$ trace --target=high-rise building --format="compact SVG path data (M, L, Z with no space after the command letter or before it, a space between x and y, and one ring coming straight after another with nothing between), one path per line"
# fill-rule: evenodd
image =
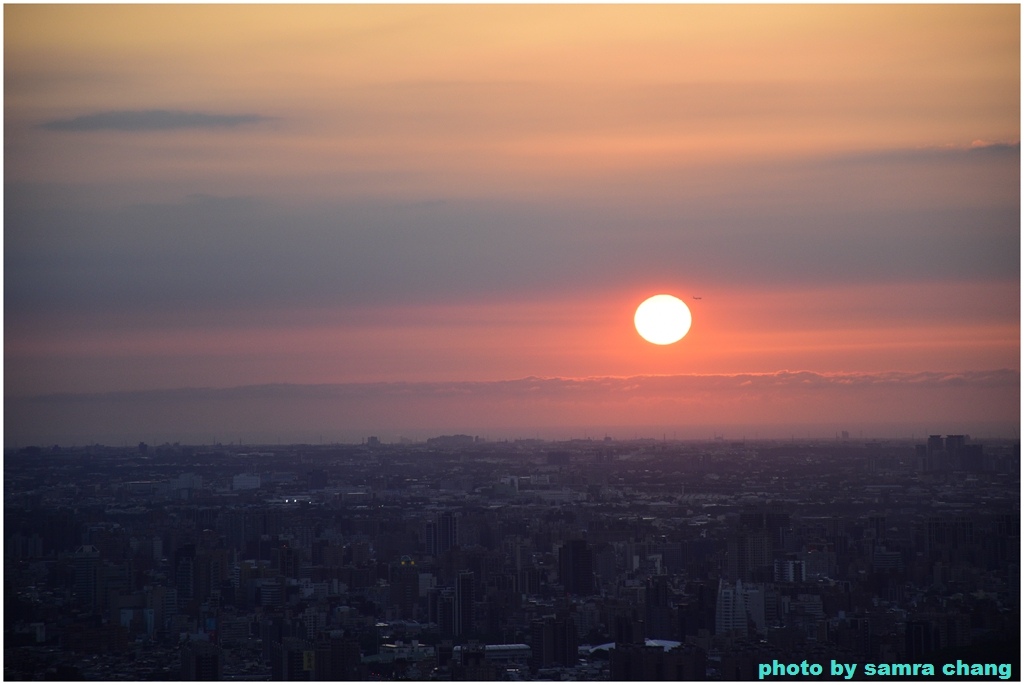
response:
M498 679L499 665L487 659L485 646L474 642L462 647L458 653L458 658L453 659L451 665L451 678L455 681L490 681Z
M803 560L795 559L776 559L774 562L774 581L787 583L802 582L806 580L805 563Z
M453 512L443 512L437 515L437 547L436 554L441 554L458 545L458 519Z
M220 589L222 585L230 576L228 555L227 550L220 548L215 549L205 549L197 552L195 569L197 573L195 582L196 596L200 601L207 601L214 591Z
M281 576L274 578L262 578L255 581L254 585L256 593L256 598L260 606L266 610L283 607L285 598L285 579Z
M396 609L400 618L405 619L415 619L419 598L419 570L414 561L408 556L402 556L400 562L390 565L390 577L391 603Z
M672 606L672 592L667 576L662 575L650 578L645 589L645 600L644 604L645 616L646 636L657 639L676 639L676 627L674 619L675 613Z
M919 661L935 649L938 635L931 621L925 620L907 620L905 627L905 652L908 660Z
M458 518L454 512L447 511L436 514L434 518L426 523L424 531L426 552L431 555L438 556L458 545Z
M530 664L531 670L553 666L572 666L577 662L578 641L575 622L567 617L549 615L543 618L535 619L531 624L531 651Z
M429 520L424 525L424 537L425 553L429 555L436 555L437 543L437 527L436 520Z
M643 644L645 636L646 629L644 620L638 617L638 609L634 607L625 611L620 609L612 616L611 625L613 641L619 644Z
M719 584L715 616L715 635L722 635L747 636L747 614L742 581L737 580L735 584L727 583L724 579L720 579Z
M428 591L428 620L438 625L439 632L443 638L451 638L455 636L455 624L456 604L455 591L451 588L436 588Z
M316 653L312 645L306 641L295 637L285 637L279 642L274 644L271 655L271 680L311 680L315 669L315 657Z
M559 552L559 579L567 594L580 595L590 595L594 593L593 572L593 557L591 549L585 540L569 540L564 543Z
M455 593L454 636L459 637L464 637L473 633L474 589L474 573L470 571L460 571L457 578Z
M770 572L773 561L773 542L772 535L762 529L761 531L745 531L731 536L727 542L727 574L730 579L738 579L747 581L754 580L754 574L763 568Z
M328 632L321 632L317 638L315 650L313 679L319 681L349 681L362 679L360 644L355 638L345 636L343 631L335 630Z
M178 600L180 610L188 606L190 602L197 597L197 577L196 544L186 544L178 548L174 555L174 577Z
M217 681L222 679L223 655L221 648L206 641L191 641L182 647L181 654L181 679L185 681Z
M295 549L286 544L271 550L271 562L278 574L286 578L297 578L299 574L299 568L301 561L300 553Z
M77 548L72 559L72 564L74 575L74 596L78 604L84 608L92 610L98 608L100 601L100 572L101 562L99 549L92 545L84 545Z

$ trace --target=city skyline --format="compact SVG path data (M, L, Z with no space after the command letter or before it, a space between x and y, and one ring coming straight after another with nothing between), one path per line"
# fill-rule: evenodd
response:
M486 433L498 439L547 428L664 427L700 434L759 426L784 436L795 425L818 425L823 435L899 424L895 431L1015 436L1020 418L1020 91L1019 6L55 6L5 6L5 443L207 440L249 438L257 428L286 442L420 431ZM682 297L693 313L693 328L680 342L661 348L642 341L631 324L636 305L659 291Z

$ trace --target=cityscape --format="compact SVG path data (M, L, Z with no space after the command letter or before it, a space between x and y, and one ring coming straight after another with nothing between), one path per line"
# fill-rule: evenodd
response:
M4 680L119 681L1020 681L1021 60L1019 4L363 3L10 3L4 5Z
M4 465L4 680L790 680L802 663L805 679L845 664L858 680L873 675L910 675L910 664L930 665L941 679L1020 679L1020 442L934 434L920 440L862 440L843 433L830 440L740 440L592 439L488 441L464 434L388 444L371 435L359 444L28 447L7 450Z

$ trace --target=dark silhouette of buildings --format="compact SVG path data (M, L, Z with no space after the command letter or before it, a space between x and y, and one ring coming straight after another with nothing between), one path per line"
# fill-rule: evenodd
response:
M220 647L204 641L192 641L183 646L181 650L181 679L185 681L217 681L222 679L223 667L223 653Z
M660 645L630 644L617 645L610 653L610 679L614 681L699 681L707 679L706 673L707 663L705 652L700 648L690 645L666 649Z
M561 548L559 552L559 579L567 594L578 595L592 595L594 590L593 565L593 557L591 549L585 540L576 539L567 541Z
M531 625L531 642L532 656L530 664L532 671L553 666L570 666L576 663L577 659L578 643L575 624L568 616L547 616L533 621Z
M474 604L475 596L474 573L470 571L461 571L458 575L455 589L454 626L453 632L456 637L466 637L474 634Z
M437 514L434 520L428 522L425 526L426 547L429 554L437 556L449 551L458 544L458 517L452 511L446 511Z
M390 565L390 573L391 601L396 610L399 617L405 619L413 619L417 617L419 600L419 569L412 558L404 554L399 561Z
M1019 445L1014 441L976 442L956 434L915 441L697 441L450 442L337 446L89 447L9 450L5 459L5 676L12 680L67 674L92 680L261 679L327 680L488 678L561 680L756 679L759 662L841 659L850 662L972 659L983 650L986 662L1015 665L1019 654Z

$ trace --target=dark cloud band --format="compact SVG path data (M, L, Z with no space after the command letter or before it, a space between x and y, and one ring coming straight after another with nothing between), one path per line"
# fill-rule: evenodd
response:
M214 129L231 128L247 124L259 123L269 118L254 114L219 114L170 110L125 110L101 112L45 122L41 127L48 130L82 132L107 130L131 132L142 131L159 131L185 129Z

